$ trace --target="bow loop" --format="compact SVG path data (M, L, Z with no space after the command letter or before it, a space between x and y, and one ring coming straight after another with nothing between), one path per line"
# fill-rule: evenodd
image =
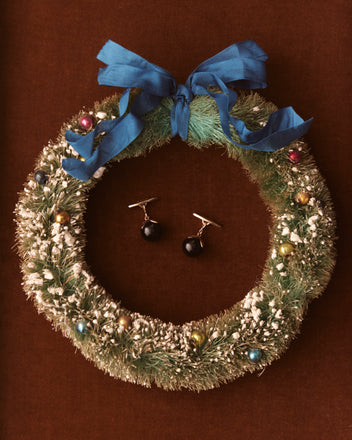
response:
M119 102L120 115L118 119L100 122L93 131L84 136L67 130L66 139L86 161L82 162L75 158L64 159L62 163L63 168L74 177L83 180L88 180L96 170L134 141L140 134L144 126L143 116L158 105L163 97L172 97L174 101L170 114L171 136L178 134L183 140L187 140L189 120L191 115L190 104L195 95L207 95L215 101L219 112L221 127L226 137L233 143L241 148L265 151L274 151L283 147L306 133L312 120L305 121L297 115L291 107L282 109L270 115L265 127L255 132L248 130L243 121L232 116L230 112L237 100L237 94L231 87L251 89L266 87L266 77L265 62L268 55L252 40L243 41L232 45L200 64L188 77L185 85L177 84L171 73L136 54L109 40L96 57L107 65L99 70L98 79L99 84L127 88ZM142 89L128 110L130 89L135 86ZM231 126L235 128L242 142L235 142L231 136ZM94 140L98 135L105 136L94 151ZM215 86L218 91L211 90Z
M200 64L191 74L188 78L186 85L190 85L193 88L192 84L206 83L205 87L218 86L217 82L220 80L229 86L246 88L250 89L263 88L267 87L266 80L266 72L265 63L267 56L265 52L252 40L246 40L232 45ZM195 75L200 72L202 75ZM203 75L208 73L211 75Z
M170 96L172 90L176 89L176 83L174 77L166 70L148 61L136 54L109 40L103 47L96 58L108 65L99 70L98 79L98 84L119 87L138 87L152 94L163 97Z

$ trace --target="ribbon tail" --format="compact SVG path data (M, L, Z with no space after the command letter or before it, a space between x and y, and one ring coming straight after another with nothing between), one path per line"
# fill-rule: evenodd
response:
M131 88L127 88L122 95L119 101L119 112L121 118L126 112L128 107L129 102L130 92Z
M65 159L62 161L62 165L66 172L77 179L85 181L89 180L96 170L118 154L136 139L144 127L144 123L141 119L130 113L117 122L120 122L107 134L93 153L85 162L72 158Z
M278 110L270 115L266 124L262 129L254 132L248 130L243 121L230 116L229 120L236 130L239 136L244 143L237 143L230 139L233 143L242 148L270 152L275 151L284 147L305 134L308 130L313 119L313 117L306 121L305 121L296 113L292 107L288 107Z
M94 131L91 132L84 136L78 134L69 130L67 130L65 134L65 138L70 145L84 158L86 159L91 156L93 149L95 135Z
M304 135L308 130L313 118L305 121L294 111L292 107L283 108L271 114L270 115L266 124L262 129L253 132L247 128L244 122L230 115L230 110L237 99L233 91L229 90L229 95L218 93L207 92L216 102L218 107L221 126L226 137L234 144L244 149L252 149L261 151L272 152L284 147L298 138ZM240 143L233 140L230 131L230 124L234 127L242 142Z
M186 141L188 134L188 127L190 116L190 108L187 102L176 101L173 106L171 110L170 121L172 138L177 135L175 134L179 134L182 140Z
M134 101L131 107L131 113L132 113L136 116L141 117L152 110L159 105L160 101L163 100L161 96L154 95L150 93L145 91L141 91L137 96Z
M93 131L90 132L83 136L68 129L65 134L65 138L70 145L83 157L86 158L90 157L93 151L94 144L94 140L96 136L104 132L108 132L118 123L119 119L114 120L108 120L100 122Z

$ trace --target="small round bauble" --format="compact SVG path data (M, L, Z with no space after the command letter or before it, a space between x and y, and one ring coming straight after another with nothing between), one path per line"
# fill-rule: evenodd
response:
M202 347L206 340L206 337L204 333L200 331L196 330L191 333L191 338L194 344L198 347Z
M306 192L301 191L296 194L295 199L296 203L300 204L301 205L305 205L309 202L310 198L310 195Z
M152 220L147 220L144 224L141 229L141 233L143 238L148 241L156 241L160 238L162 230L162 229L159 223Z
M55 216L55 222L60 224L62 225L67 224L70 220L70 216L68 212L66 211L59 211Z
M294 150L289 151L288 156L289 161L294 164L296 164L300 162L301 158L301 152L296 149L292 149Z
M284 243L279 246L279 254L284 257L292 253L294 249L293 245L292 244L287 242L288 243Z
M132 321L130 317L125 315L122 315L118 320L118 324L124 328L125 330L129 330L132 326Z
M258 349L249 349L248 352L248 357L250 361L254 363L258 363L262 357L262 350Z
M80 127L84 130L89 130L93 127L94 123L94 120L92 116L90 115L86 115L82 117L81 117L79 121L79 123Z
M201 254L203 250L202 240L198 237L189 237L184 240L182 247L183 245L183 250L186 255L191 257L195 257Z
M78 333L84 334L88 332L87 322L82 320L76 324L76 329Z
M46 174L43 170L37 170L34 177L36 182L40 184L40 185L44 185L48 180L48 176Z

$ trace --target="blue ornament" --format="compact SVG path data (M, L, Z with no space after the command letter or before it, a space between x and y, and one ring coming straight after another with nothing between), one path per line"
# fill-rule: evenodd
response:
M248 352L248 356L250 361L254 363L258 363L260 360L262 356L262 350L258 349L249 349Z
M87 324L86 321L82 321L84 320L80 321L76 324L76 329L79 333L84 334L88 332Z
M47 182L48 178L45 172L41 170L39 170L35 172L35 176L34 177L36 182L42 185L43 185Z

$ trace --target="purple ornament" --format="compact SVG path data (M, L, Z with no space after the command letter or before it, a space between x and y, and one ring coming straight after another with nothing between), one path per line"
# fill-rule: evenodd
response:
M295 150L291 150L288 155L288 158L291 163L296 164L301 161L301 154L298 150L294 149Z
M86 115L81 118L80 117L79 123L81 128L85 130L88 130L92 128L94 123L93 117L90 115Z

